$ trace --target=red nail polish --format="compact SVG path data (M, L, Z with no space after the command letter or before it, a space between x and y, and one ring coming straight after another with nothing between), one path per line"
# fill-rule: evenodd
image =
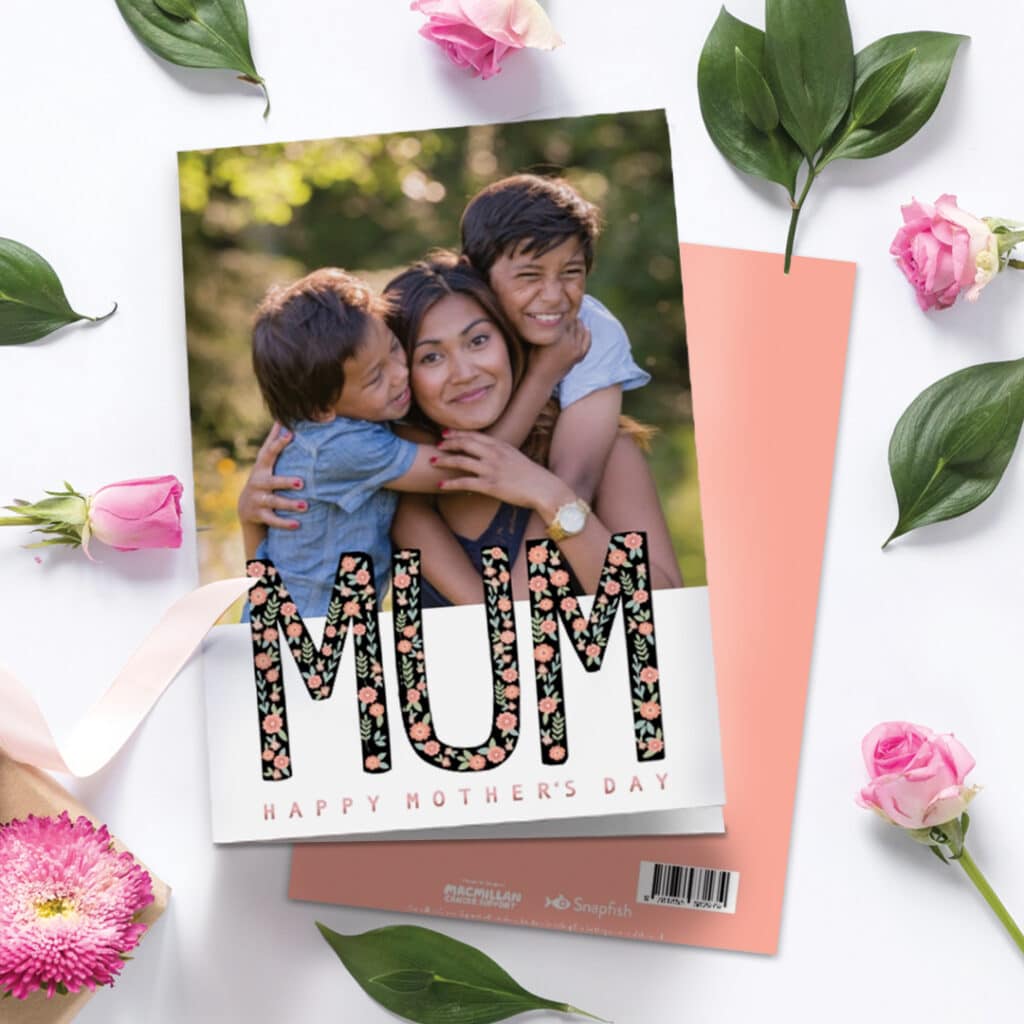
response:
M293 530L298 529L300 524L297 522L290 522L289 525L289 529Z
M442 436L446 436L450 434L452 429L448 428L444 428L441 432Z
M295 479L292 484L293 488L297 489L301 489L303 485L301 480Z
M443 489L445 487L446 481L441 480L443 481L439 481L438 486L439 489Z
M308 507L307 502L303 501L298 504L298 511L306 511Z

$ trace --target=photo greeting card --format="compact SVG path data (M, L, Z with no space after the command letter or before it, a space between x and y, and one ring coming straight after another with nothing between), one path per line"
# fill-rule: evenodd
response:
M255 583L234 621L215 628L204 649L214 839L219 842L322 837L469 837L503 824L516 836L721 831L724 797L689 369L684 327L668 129L663 110L187 152L179 157L197 524L203 581L235 574L244 563Z
M684 243L682 261L697 413L725 774L729 794L724 835L645 835L417 844L416 872L403 871L402 850L377 842L296 844L293 851L290 896L297 899L771 954L778 944L790 835L854 282L853 263L796 257L790 275L783 275L781 255Z

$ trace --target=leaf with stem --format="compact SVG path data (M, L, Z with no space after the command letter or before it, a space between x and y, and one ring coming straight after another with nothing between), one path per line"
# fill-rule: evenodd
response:
M317 921L321 934L363 990L378 1003L402 1018L422 1024L490 1024L531 1010L544 1009L602 1020L565 1003L544 999L527 991L489 957L473 947L436 931L418 926L388 926L356 935L342 935Z
M0 238L0 345L17 345L37 340L68 324L83 320L99 322L113 314L118 306L105 315L94 317L76 312L69 304L61 283L52 267L41 255L25 245L10 239Z
M265 82L256 69L250 47L247 15L244 0L116 0L122 16L143 43L157 55L177 65L187 67L234 70L240 72L239 78L262 88L267 100L263 117L269 115L270 103Z
M915 398L896 424L889 446L890 471L899 506L898 522L883 547L899 536L917 528L965 514L986 500L998 485L1014 451L1024 419L1024 359L975 365L940 379Z

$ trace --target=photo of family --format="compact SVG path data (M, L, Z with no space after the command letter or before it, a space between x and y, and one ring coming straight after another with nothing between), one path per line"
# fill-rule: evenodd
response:
M668 132L663 111L631 113L182 153L179 158L193 445L201 576L205 580L238 574L247 558L273 560L304 616L325 614L342 552L369 554L381 602L389 591L391 550L419 549L425 608L482 602L481 560L496 545L509 551L514 597L527 596L526 541L547 536L559 543L579 593L594 593L613 533L645 534L652 590L706 583Z

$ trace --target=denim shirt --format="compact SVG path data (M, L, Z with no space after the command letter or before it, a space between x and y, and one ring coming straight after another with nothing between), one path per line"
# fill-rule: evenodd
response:
M651 380L650 374L641 369L633 359L628 335L620 322L605 306L592 296L586 295L582 301L578 319L591 330L591 346L586 356L566 374L555 390L555 396L563 409L596 391L614 385L620 385L624 391L642 387Z
M364 552L372 557L378 602L382 602L389 585L391 549L389 534L398 494L383 487L408 471L416 456L418 446L395 435L386 424L338 417L327 423L300 421L293 426L293 439L277 459L275 474L302 478L308 510L298 515L298 530L271 529L256 556L273 560L302 616L325 616L342 552Z

